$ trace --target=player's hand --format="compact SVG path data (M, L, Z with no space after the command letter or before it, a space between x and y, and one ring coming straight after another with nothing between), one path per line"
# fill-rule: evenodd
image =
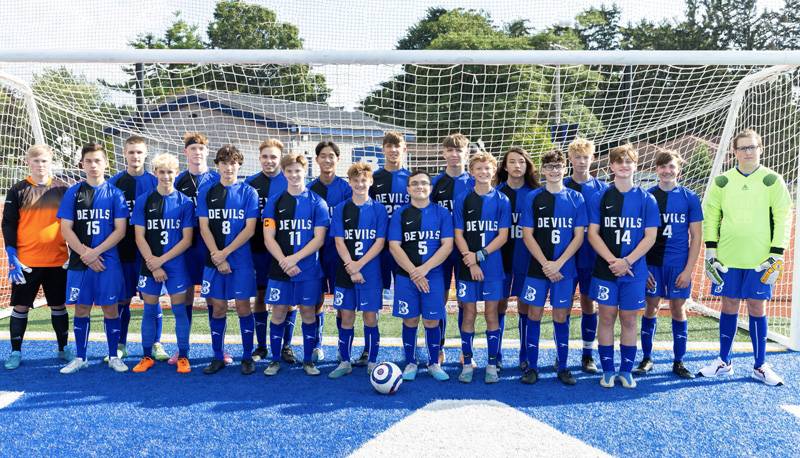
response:
M724 282L720 274L728 272L728 268L721 263L716 257L716 248L707 248L705 252L705 271L706 275L713 284L720 286L724 285Z
M150 258L146 260L146 265L149 270L153 271L162 267L164 263L164 262L160 256L151 256Z
M8 277L12 284L26 284L24 273L31 273L31 268L21 263L18 258L16 248L11 247L7 247L6 251L8 259L9 268Z
M560 272L560 270L563 265L557 261L546 261L542 266L543 273L548 277L551 277Z
M621 277L629 273L633 276L632 272L631 272L627 262L623 259L619 258L616 258L609 263L609 268L613 274L617 277Z
M654 292L656 289L656 285L657 287L656 281L652 273L648 271L648 277L646 283L646 289L649 291Z
M218 266L224 262L226 262L227 255L221 250L217 250L215 251L211 251L210 254L211 259L214 264Z
M89 264L87 266L95 272L102 272L106 270L102 257L98 257L93 263Z
M686 288L690 285L691 280L692 270L683 270L678 276L675 283L675 288L681 289Z
M345 269L347 273L351 275L351 276L357 274L355 273L359 273L363 266L362 265L359 261L351 261L345 265Z
M158 282L162 282L166 281L168 277L164 269L160 268L156 268L158 269L152 270L152 272L154 280Z
M477 254L472 252L467 252L462 256L462 260L467 267L471 267L478 264L477 258Z
M351 275L351 280L354 283L358 284L362 284L366 283L366 281L362 274L360 272L353 275Z
M217 264L217 268L220 273L224 275L228 275L232 272L231 268L228 262L226 261L222 261L221 263Z
M283 258L283 259L279 261L279 265L284 271L288 273L287 269L296 265L297 263L296 259L295 259L294 255L290 255Z
M291 277L293 277L299 275L302 271L299 267L295 265L286 270L285 273Z
M428 281L427 278L423 277L421 279L414 281L413 282L419 291L423 293L430 293L430 286Z
M475 281L483 281L484 279L484 274L481 268L476 264L469 268L472 280Z
M92 248L88 248L80 257L80 258L84 264L89 265L94 263L101 255Z
M756 272L763 272L760 280L763 284L774 285L780 277L784 266L783 255L772 254L755 269Z
M423 278L426 278L428 273L429 273L429 270L422 266L417 266L413 271L409 273L409 276L412 281L416 281Z

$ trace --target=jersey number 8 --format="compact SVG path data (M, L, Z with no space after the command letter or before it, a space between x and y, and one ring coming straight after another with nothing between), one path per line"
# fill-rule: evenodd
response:
M222 222L222 234L223 234L227 235L231 233L231 225L230 221L226 221L228 220Z

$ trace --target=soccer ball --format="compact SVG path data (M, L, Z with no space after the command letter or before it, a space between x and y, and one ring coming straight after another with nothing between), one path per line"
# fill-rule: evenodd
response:
M397 392L402 382L402 371L397 365L391 362L384 362L377 365L370 375L370 380L373 387L379 394L393 394Z

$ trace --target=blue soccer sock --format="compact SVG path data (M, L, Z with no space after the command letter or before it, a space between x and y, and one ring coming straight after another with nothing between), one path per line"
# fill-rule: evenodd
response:
M474 332L469 332L461 331L462 351L464 363L463 362L464 366L469 366L472 362L473 352L473 348Z
M241 338L242 338L243 352L242 360L251 360L253 351L255 327L255 321L254 314L251 313L246 316L239 318Z
M506 313L498 313L499 331L498 343L497 356L497 361L502 363L502 346L504 334Z
M615 369L614 356L614 349L613 345L598 345L598 352L601 362L601 366L604 373L613 373L617 370Z
M760 368L765 362L766 344L768 327L767 316L757 317L750 315L749 320L749 331L755 360L754 365L754 369Z
M521 364L523 361L527 362L527 328L528 316L525 314L520 314L518 324L520 346L519 355L519 360Z
M417 332L417 328L406 326L404 322L402 329L402 339L406 364L416 363L416 350Z
M267 346L267 331L268 311L262 312L254 312L253 314L255 322L255 333L256 337L257 345L259 349L265 349Z
M582 355L585 357L591 357L593 344L596 337L596 334L598 322L598 313L590 314L583 313L581 319L581 334L583 342L583 350Z
M652 352L654 336L656 331L657 323L657 317L649 318L642 315L641 324L641 341L644 358L650 358Z
M440 339L439 343L440 347L443 347L445 343L447 323L447 312L445 306L445 311L439 323L440 335ZM460 319L459 321L459 329L460 327ZM437 356L437 362L438 360L438 354ZM459 307L459 311L461 310Z
M487 344L488 362L489 365L496 365L498 360L498 356L501 334L501 329L490 331L486 331Z
M113 319L105 318L104 319L105 330L109 352L109 357L117 357L117 347L119 343L120 329L120 318L118 317Z
M286 321L278 324L271 323L269 324L270 330L270 348L272 356L272 362L276 362L280 361L281 357L282 344L284 339L284 328L286 325Z
M303 342L304 356L303 363L310 363L312 358L312 354L317 340L317 325L316 321L312 323L308 323L303 322L301 328L303 336Z
M554 321L554 338L557 350L558 364L558 370L561 371L566 370L568 358L569 346L569 316L567 316L565 322L559 323Z
M159 342L161 341L163 326L163 311L159 304L159 312L156 318L155 338L154 341Z
M85 362L88 343L88 338L90 330L90 317L81 317L75 316L73 322L73 328L76 344L76 356L83 359Z
M673 349L675 362L681 362L686 352L688 337L688 321L682 321L672 320Z
M368 362L373 363L377 362L377 357L379 352L380 344L380 338L379 329L377 326L373 327L367 326L365 324L364 329L365 343L365 347L368 352Z
M145 302L144 307L141 328L142 343L143 351L143 356L148 357L152 357L152 348L155 341L156 327L157 318L160 313L161 308L159 303L151 304Z
M441 329L437 326L430 328L425 327L426 340L429 356L429 364L437 364L441 347L440 341L441 339Z
M224 340L226 329L226 316L219 318L214 318L213 315L210 319L210 328L212 336L212 347L214 354L214 359L220 360L224 360Z
M127 344L127 338L130 320L131 319L130 310L130 303L118 303L118 317L120 321L119 328L118 339L118 343L123 344Z
M730 364L730 352L737 330L738 314L728 314L724 312L720 314L719 324L720 334L720 349L719 356L725 363Z
M339 339L338 346L340 355L343 362L350 362L352 345L353 340L354 336L354 329L339 328Z
M285 325L283 328L283 347L291 346L296 320L297 310L296 308L293 310L288 310L285 320Z
M171 308L175 319L175 330L179 354L179 357L188 357L189 347L189 342L190 326L187 314L187 307L183 304L173 304Z
M637 347L636 345L631 346L625 345L620 345L621 362L620 365L620 372L631 372L633 368L635 357L636 359Z
M538 362L539 346L541 322L528 318L526 329L526 340L525 344L527 348L527 360L530 369L537 369Z
M316 315L316 331L315 336L316 334L315 348L321 348L322 346L323 335L325 318L325 312L321 312Z

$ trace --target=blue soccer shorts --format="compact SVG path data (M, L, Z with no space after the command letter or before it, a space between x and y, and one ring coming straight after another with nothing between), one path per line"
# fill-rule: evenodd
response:
M621 310L639 310L645 307L645 298L646 280L639 280L631 282L622 282L615 280L605 280L593 277L591 285L591 296L598 304L616 306Z
M712 295L740 299L765 300L771 299L775 285L770 285L761 283L760 279L763 273L757 272L753 269L728 268L728 272L720 274L724 282L723 286L712 285Z
M265 304L272 306L313 306L317 305L322 294L322 279L317 279L295 282L270 279L268 283L265 295Z
M367 312L378 312L382 307L382 288L376 288L363 289L355 288L345 288L336 286L334 293L333 306L337 309Z
M137 284L139 291L143 294L155 296L160 296L164 292L171 295L184 292L193 285L190 281L184 264L172 265L167 264L161 267L165 270L167 277L166 281L158 282L151 276L140 275Z
M430 320L442 320L445 316L445 305L443 285L445 283L438 277L428 278L430 290L428 293L420 292L410 278L404 275L397 275L395 278L395 286L393 312L393 316L405 319L413 318L421 316L425 319Z
M88 268L84 270L69 270L67 273L66 304L71 305L77 304L82 305L116 306L120 299L120 285L123 280L122 269L119 262L110 262L106 260L106 269L101 272L95 272Z
M574 278L565 278L557 282L553 282L546 278L532 277L526 277L519 299L519 300L531 306L543 307L549 292L549 299L550 305L554 308L568 308L572 306L574 290Z
M506 299L510 297L519 297L521 291L525 282L526 276L524 272L517 273L511 272L512 273L507 273L503 284L503 298Z
M504 280L482 281L471 281L457 280L457 296L459 301L466 303L475 303L481 301L498 301L504 298Z
M121 267L123 275L123 280L121 284L120 300L125 301L129 300L133 297L137 296L137 285L141 268L141 259L136 259L138 260L129 262L121 262Z
M241 268L233 270L231 273L224 275L218 271L216 267L205 267L204 270L201 291L202 297L207 298L221 300L248 300L255 295L256 285L254 268Z
M681 267L657 266L648 265L648 270L655 280L655 287L652 289L646 289L646 297L658 297L668 299L685 299L689 298L691 290L691 281L686 288L677 288L675 284L678 277L683 270Z

